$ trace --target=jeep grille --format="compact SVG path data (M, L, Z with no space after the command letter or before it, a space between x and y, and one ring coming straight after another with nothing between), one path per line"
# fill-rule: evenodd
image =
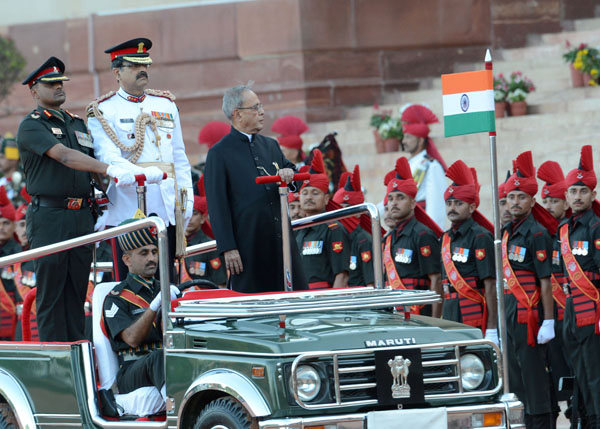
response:
M333 402L313 404L302 402L294 391L294 398L299 405L308 409L314 409L340 406L377 404L376 375L374 349L362 349L333 352L325 352L305 353L297 357L292 365L292 374L299 365L317 361L327 363L327 370L330 382L330 389L333 395ZM458 397L491 395L497 393L501 387L501 372L498 368L497 376L485 390L465 391L462 385L459 362L461 351L465 353L464 346L484 346L491 345L493 348L487 356L493 359L493 353L500 357L500 351L496 346L485 340L474 340L457 343L445 343L420 346L422 359L425 400L441 399ZM405 347L389 347L384 349L399 350L410 348L415 348L415 345Z

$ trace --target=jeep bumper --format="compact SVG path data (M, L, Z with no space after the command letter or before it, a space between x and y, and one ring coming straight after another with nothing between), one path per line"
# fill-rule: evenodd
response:
M466 406L446 407L448 429L482 428L525 428L524 417L524 405L519 401L509 401L490 404ZM368 413L354 413L341 415L316 417L305 417L274 419L259 421L259 428L264 429L309 429L313 428L336 429L366 429L368 425ZM398 418L400 419L403 410L398 410ZM422 410L427 413L427 408Z

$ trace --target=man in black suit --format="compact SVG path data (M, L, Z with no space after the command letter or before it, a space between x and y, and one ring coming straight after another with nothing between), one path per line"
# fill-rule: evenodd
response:
M275 140L258 134L263 127L264 109L258 97L249 86L240 85L229 89L223 97L223 111L232 124L231 132L209 150L205 168L205 185L210 218L219 253L223 254L227 269L231 272L230 287L234 290L247 293L283 290L283 268L281 210L277 184L257 185L254 180L259 176L280 175L284 183L292 183L294 165L285 158ZM289 242L292 249L292 276L295 290L307 288L295 240L291 236Z

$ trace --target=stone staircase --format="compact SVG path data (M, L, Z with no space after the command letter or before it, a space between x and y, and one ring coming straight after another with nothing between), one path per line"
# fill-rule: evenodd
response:
M537 90L528 96L529 112L527 116L496 119L499 178L503 182L507 170L512 167L512 161L521 151L532 150L536 167L548 159L559 161L565 173L577 165L580 146L591 143L594 147L595 164L600 169L600 145L597 140L600 133L600 87L571 88L569 67L562 59L567 39L573 46L583 42L596 46L600 46L600 18L574 21L574 31L541 35L531 39L528 47L493 51L495 73L521 71L534 82ZM377 203L384 197L383 175L393 167L396 157L403 156L402 152L377 154L375 150L373 131L368 125L373 109L368 107L350 109L347 120L310 124L310 134L304 134L305 146L316 142L327 132L336 131L346 165L350 170L354 164L360 164L363 187L367 190L366 201ZM480 210L491 219L491 185L489 139L486 133L448 138L443 138L443 124L432 125L431 136L448 165L459 159L476 168L482 188ZM423 79L419 91L387 94L381 108L393 110L395 116L399 116L399 108L408 103L421 103L430 107L443 123L441 79ZM482 48L482 62L475 64L456 64L453 72L482 70L485 52Z

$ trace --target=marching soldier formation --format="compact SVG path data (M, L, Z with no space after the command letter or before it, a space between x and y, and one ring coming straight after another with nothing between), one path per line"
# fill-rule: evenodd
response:
M277 175L289 186L289 211L291 221L364 202L359 166L341 175L335 194L321 150L314 150L308 162L300 135L309 129L303 120L289 115L276 121L271 130L279 133L278 141L261 135L265 110L254 90L241 84L226 91L222 108L231 125L219 123L219 130L199 138L210 147L204 176L194 184L182 136L180 114L170 91L148 90L151 40L138 37L106 50L119 88L90 103L86 121L60 107L66 102L65 65L52 56L25 79L36 107L22 120L16 139L6 134L1 146L0 215L0 256L4 256L91 233L95 229L114 226L136 216L135 174L145 174L148 184L147 213L161 217L168 226L171 263L171 279L182 281L201 279L245 293L281 290L283 232L277 184L255 185L256 176ZM560 376L575 376L579 411L587 427L600 429L600 203L596 199L596 182L591 145L582 147L579 165L565 176L557 162L545 161L536 172L531 151L519 154L505 182L499 186L505 314L497 315L496 275L492 224L478 211L480 190L475 170L458 160L447 169L429 135L429 124L439 121L430 109L414 104L403 111L404 148L412 158L400 157L383 180L386 187L383 215L386 230L382 248L385 283L390 288L430 290L442 295L443 303L410 309L413 313L438 317L479 328L486 339L498 344L497 319L506 318L510 387L524 404L527 428L555 428L558 401L567 399L557 389ZM32 289L36 294L36 313L40 341L75 341L84 339L84 304L93 249L81 247L2 270L0 286L0 339L14 339L18 306ZM296 230L291 238L294 289L318 289L375 285L371 233L356 217ZM132 263L132 254L145 245L156 249L150 235L145 243L112 245L116 274L121 289L150 291L147 300L154 299L155 254L148 256L154 262L148 271ZM120 326L109 323L112 344L124 349L139 345L129 340L131 320ZM183 258L185 246L207 242L216 237L217 252ZM110 179L107 193L110 203L104 214L98 213L93 186ZM298 170L312 174L301 184L291 181ZM159 305L154 306L144 317L149 327ZM123 303L114 297L103 306L108 310ZM27 191L14 185L23 171ZM541 205L534 200L542 180ZM444 209L450 228L443 232ZM146 382L161 387L162 378Z

